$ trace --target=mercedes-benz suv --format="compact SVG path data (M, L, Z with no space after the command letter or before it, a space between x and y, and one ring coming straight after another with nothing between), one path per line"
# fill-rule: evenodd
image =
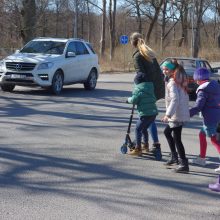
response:
M41 38L36 38L25 45L22 49L0 61L0 84L2 91L12 92L16 85L27 86L39 86L43 88L50 88L53 93L57 95L60 94L64 85L79 83L83 83L85 89L92 90L96 87L99 71L98 56L94 51L90 43L80 39Z

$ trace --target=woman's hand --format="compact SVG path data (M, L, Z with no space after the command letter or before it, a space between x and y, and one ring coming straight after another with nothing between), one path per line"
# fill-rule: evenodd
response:
M166 115L162 118L163 123L164 122L168 122L169 117Z

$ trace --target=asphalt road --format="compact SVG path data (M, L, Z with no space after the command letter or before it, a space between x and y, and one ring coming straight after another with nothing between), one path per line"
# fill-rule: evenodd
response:
M126 98L131 95L133 74L102 74L96 90L91 92L85 91L81 85L66 86L61 96L51 96L47 91L36 88L17 87L13 93L0 92L0 135L1 139L0 150L0 220L33 220L37 219L56 220L132 220L181 219L188 220L203 219L210 220L219 219L220 213L220 193L213 192L208 189L208 184L216 181L217 177L213 170L218 164L217 152L208 140L208 164L205 168L190 164L190 174L177 174L164 167L163 163L167 160L169 151L163 132L165 126L160 120L165 111L163 99L157 103L160 113L157 118L158 130L163 153L163 161L155 161L153 157L145 156L139 158L121 154L120 147L124 141L130 113L130 105L125 103ZM183 141L189 160L199 153L198 131L202 123L200 118L196 116L183 129ZM135 125L133 123L131 134L132 138ZM135 114L134 123L137 117ZM191 100L190 105L194 105Z

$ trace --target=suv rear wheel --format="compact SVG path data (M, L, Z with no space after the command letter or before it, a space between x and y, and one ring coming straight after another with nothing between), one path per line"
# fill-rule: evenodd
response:
M5 84L1 85L1 87L2 91L11 92L12 92L15 87L15 85Z
M97 75L95 70L94 69L92 70L91 71L86 82L84 84L84 88L87 90L94 90L96 86L97 82Z
M54 75L52 80L52 84L51 88L52 92L56 95L59 95L61 93L63 86L63 75L61 71L56 71Z

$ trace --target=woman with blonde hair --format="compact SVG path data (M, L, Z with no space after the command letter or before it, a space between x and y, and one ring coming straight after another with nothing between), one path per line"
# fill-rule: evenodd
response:
M136 73L143 73L145 81L148 82L153 82L154 88L154 93L157 100L164 98L165 94L165 87L162 73L159 65L156 59L155 53L145 42L141 34L136 32L135 32L131 34L130 39L131 45L135 48L135 52L134 52L132 57L133 57L134 66ZM155 151L159 149L160 151L160 145L158 137L157 128L155 122L153 122L149 128L151 136L153 140L153 146L151 150L150 148L150 152L155 153ZM145 144L147 145L143 146L143 150L147 152L149 151L149 144Z
M131 42L132 45L138 49L133 55L134 58L140 58L144 57L143 58L150 62L152 62L155 57L155 52L147 45L146 44L140 33L134 32L135 33L131 34L130 38ZM142 56L142 57L139 57L138 55L138 51ZM140 72L142 71L138 71L136 72ZM138 59L137 61L139 61ZM136 67L138 67L137 65Z

